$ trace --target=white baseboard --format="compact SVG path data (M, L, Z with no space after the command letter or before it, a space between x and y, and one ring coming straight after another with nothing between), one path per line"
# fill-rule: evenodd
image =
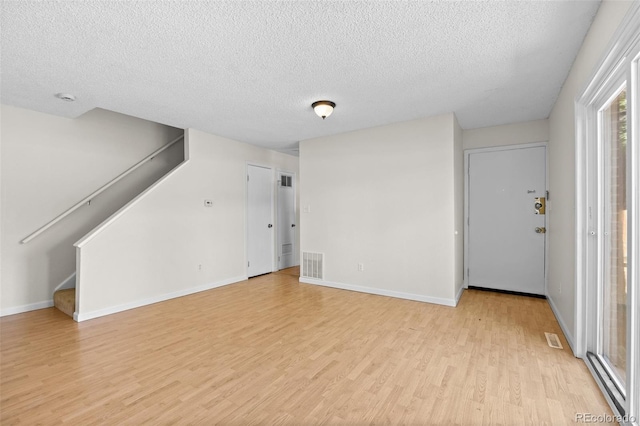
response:
M13 307L7 308L0 310L0 317L22 313L51 307L54 306L53 300L48 300L35 303ZM58 286L54 288L53 293L61 289L75 288L76 273L74 273L61 282Z
M148 305L200 292L247 280L247 276L239 276L204 285L155 296L127 303L115 306L94 311L81 313L75 312L73 317L75 321L80 322L108 315Z
M76 272L72 274L60 283L53 291L54 293L59 290L64 289L66 289L75 288L76 284Z
M7 308L0 310L0 317L22 313L51 307L54 306L53 300L46 300L48 301L43 301L35 303L13 307Z
M362 286L349 284L340 283L301 277L298 282L309 284L317 285L334 288L359 292L378 295L399 298L448 306L455 307L457 303L457 300L453 299L440 298L401 292Z
M459 302L463 292L464 292L465 288L463 285L459 290L456 296L455 301L455 305L453 306L457 306Z
M547 295L547 300L555 317L559 324L574 356L578 356L576 354L573 337L572 333L570 333L567 326L559 312L552 298Z

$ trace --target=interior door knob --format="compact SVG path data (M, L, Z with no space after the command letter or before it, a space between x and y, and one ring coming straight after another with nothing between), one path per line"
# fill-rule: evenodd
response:
M295 224L291 224L291 226L292 228L296 226Z
M272 228L274 226L272 224L268 224L268 228Z
M536 227L535 230L535 232L540 234L541 233L546 233L546 228L544 227Z

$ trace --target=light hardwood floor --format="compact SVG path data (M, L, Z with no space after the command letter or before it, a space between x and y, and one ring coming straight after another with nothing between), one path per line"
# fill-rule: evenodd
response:
M564 351L547 347L544 331L562 333L545 300L471 290L465 291L457 308L448 307L301 284L297 280L297 270L293 269L205 292L77 324L53 308L1 318L1 425L26 424L308 424L573 424L577 413L612 414L582 360L573 358L563 337Z

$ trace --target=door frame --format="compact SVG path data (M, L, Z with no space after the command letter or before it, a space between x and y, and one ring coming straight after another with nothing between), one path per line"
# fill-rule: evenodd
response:
M249 237L248 233L249 225L249 197L247 180L245 180L245 192L244 196L245 206L244 210L245 220L245 227L244 231L245 237L245 254L244 258L245 272L245 276L249 275L248 267ZM248 179L249 167L258 167L267 169L271 171L271 221L274 222L275 217L275 207L276 203L275 196L276 196L274 188L276 184L274 176L274 168L273 166L252 162L247 162L245 168L245 179ZM272 256L271 263L271 272L275 272L277 267L275 261L277 258L275 243L276 224L275 223L271 237Z
M294 266L299 264L299 259L298 246L297 242L299 237L299 224L297 208L297 193L298 189L297 178L297 173L278 168L275 171L276 174L275 179L275 214L276 222L278 222L278 215L280 206L279 201L279 183L281 174L287 174L292 176L293 194L293 206L294 216L296 223L293 245L293 260ZM274 224L276 233L275 240L275 250L274 250L276 270L280 270L280 264L278 260L279 237L279 223Z
M463 287L468 290L469 266L469 261L470 257L469 248L469 199L470 195L469 190L469 159L472 154L506 151L541 147L545 147L545 188L547 199L547 205L545 221L545 225L548 229L549 225L550 204L548 204L550 196L549 191L549 172L548 141L530 143L507 145L469 149L464 150L464 256ZM549 238L545 238L544 269L544 294L548 296L548 268Z

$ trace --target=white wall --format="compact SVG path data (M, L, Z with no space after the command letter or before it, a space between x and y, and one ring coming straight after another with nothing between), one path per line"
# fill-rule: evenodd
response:
M92 201L91 205L83 207L29 243L21 246L22 239L149 154L181 134L182 130L99 109L94 110L76 119L68 119L5 105L1 107L1 252L2 264L0 292L2 315L51 305L53 289L75 271L75 251L73 243L182 160L181 144L175 145Z
M454 153L453 151L454 161L453 165L454 181L454 233L455 243L454 247L455 265L455 275L456 297L461 293L464 282L464 171L463 132L454 114Z
M461 247L453 233L460 224L460 212L456 212L456 203L462 199L460 182L456 185L454 156L462 158L460 133L453 130L457 125L453 113L439 116L304 141L300 142L301 198L301 247L303 251L325 253L325 275L323 284L446 304L455 304L458 277L456 273L457 254ZM364 265L364 271L358 271L358 262Z
M269 166L297 173L299 158L189 129L187 133L188 160L143 195L126 207L120 216L83 241L78 242L80 263L78 291L79 304L76 309L79 321L245 279L247 266L246 253L246 171L247 163ZM204 199L213 200L213 207L204 207Z
M549 155L550 162L549 179L550 199L547 205L549 215L548 230L549 248L548 297L556 315L571 345L575 335L575 243L576 239L575 216L575 112L574 101L587 83L596 66L605 54L605 50L613 34L622 20L631 3L623 1L603 1L561 91L549 119L550 130Z
M496 126L465 130L463 132L463 149L471 149L540 142L545 142L549 140L549 123L547 119Z

